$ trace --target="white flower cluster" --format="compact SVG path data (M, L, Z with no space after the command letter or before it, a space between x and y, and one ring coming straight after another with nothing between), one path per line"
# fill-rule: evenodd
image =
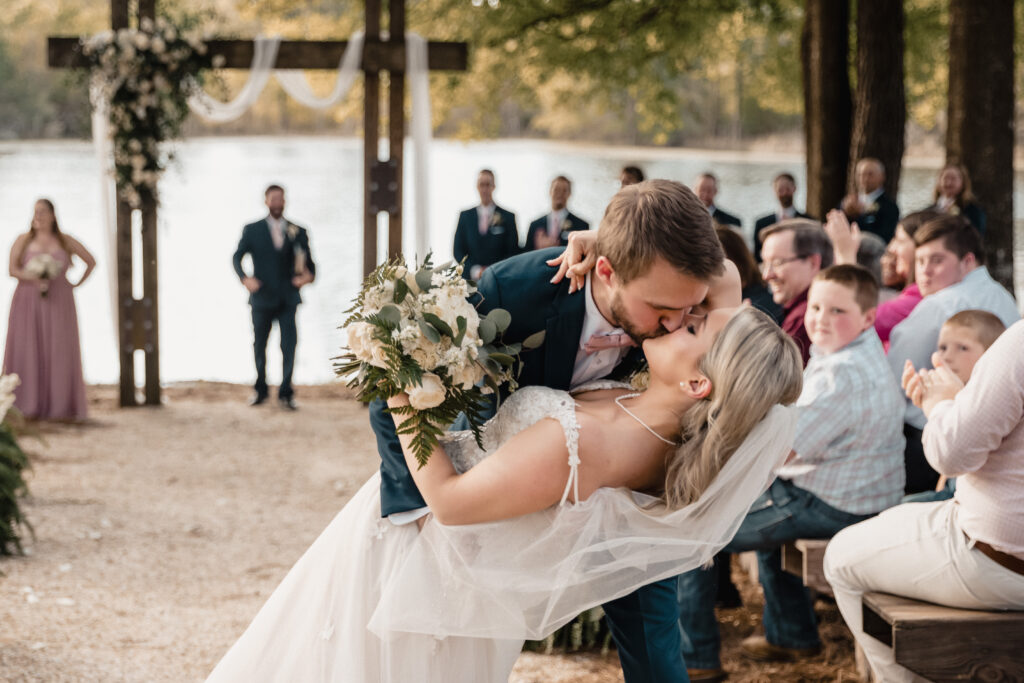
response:
M446 398L445 377L449 384L467 391L485 379L486 370L479 360L479 350L483 343L479 335L480 317L467 298L472 292L469 284L461 276L461 267L419 271L415 273L400 265L394 272L393 278L368 288L364 295L359 319L346 328L349 349L358 360L386 370L391 366L387 348L397 349L402 355L412 359L423 372L421 385L405 387L413 407L422 410L439 406ZM389 314L392 325L386 329L365 319L383 313Z
M184 34L161 16L154 21L145 17L138 27L103 32L83 41L82 50L101 74L101 86L107 99L115 146L115 168L122 197L135 207L141 205L143 194L155 197L156 184L167 162L160 154L159 142L179 136L181 124L187 112L187 97L196 85L195 78L201 68L223 66L223 57L207 58L207 47L199 33Z
M15 399L14 389L20 384L20 377L16 374L9 374L0 376L0 423L4 420L9 409L13 406Z
M24 271L33 277L46 280L55 278L60 269L59 263L49 254L44 253L35 255L25 264Z

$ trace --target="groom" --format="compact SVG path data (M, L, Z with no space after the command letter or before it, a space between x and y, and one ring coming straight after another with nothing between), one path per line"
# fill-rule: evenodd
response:
M266 344L274 321L278 321L283 359L282 379L278 392L279 404L286 410L296 410L291 382L297 338L295 319L297 307L301 301L300 289L315 279L316 267L311 255L307 230L284 219L285 197L284 189L278 185L269 185L265 192L265 202L268 209L268 217L245 226L236 251L233 256L233 267L243 286L249 291L254 333L254 354L257 376L250 405L257 407L268 399L268 386L266 380ZM253 275L247 275L241 262L247 253L251 257Z
M557 247L522 254L489 267L479 283L481 316L494 308L508 309L513 321L503 337L506 342L519 342L542 329L546 333L542 346L521 352L520 386L537 385L566 390L600 378L624 378L642 364L642 353L635 343L679 329L692 309L706 300L710 285L732 275L723 265L724 255L707 211L689 188L672 181L654 180L622 188L610 202L601 224L594 249L598 260L581 293L570 296L568 278L556 286L550 282L553 271L545 262L562 252ZM649 585L604 605L627 683L688 682L681 652L675 577ZM384 412L384 401L371 403L371 419L382 458L381 513L397 523L411 522L426 512L425 505L407 469L391 416ZM739 305L738 284L735 293L733 305Z

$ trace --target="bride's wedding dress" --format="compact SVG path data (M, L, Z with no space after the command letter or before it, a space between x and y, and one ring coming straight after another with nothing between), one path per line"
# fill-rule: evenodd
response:
M420 532L415 523L397 526L380 516L380 473L373 475L293 567L246 630L213 671L207 681L376 683L482 683L507 680L525 639L541 639L585 609L626 594L643 585L704 564L729 541L753 500L769 485L773 471L789 453L796 409L775 407L731 459L699 502L669 513L652 498L622 489L601 489L585 501L573 504L580 460L577 451L579 431L573 399L568 393L542 387L527 387L514 392L484 429L482 451L469 431L448 434L443 445L458 472L468 470L517 433L542 419L553 418L562 425L569 454L570 473L561 504L548 510L494 523L447 527L431 519ZM581 389L608 388L604 382Z

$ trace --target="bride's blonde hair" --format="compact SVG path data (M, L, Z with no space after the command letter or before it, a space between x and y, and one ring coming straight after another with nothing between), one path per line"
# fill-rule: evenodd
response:
M769 316L754 308L745 308L736 313L725 325L699 363L699 369L712 383L711 393L685 413L681 427L682 443L670 458L667 466L664 499L670 510L694 503L708 487L731 456L775 404L791 404L799 397L802 386L802 360L796 344Z

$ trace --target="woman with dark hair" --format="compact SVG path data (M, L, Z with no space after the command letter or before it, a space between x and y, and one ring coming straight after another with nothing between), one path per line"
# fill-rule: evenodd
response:
M36 203L30 229L16 238L10 254L9 274L18 280L11 304L3 364L3 374L16 373L21 381L14 404L27 418L79 420L86 418L86 398L82 369L77 318L73 290L87 279L95 266L95 259L83 245L60 230L52 201L40 198ZM65 276L74 255L85 263L85 270L77 282L72 284Z
M748 301L755 307L771 316L776 322L780 322L782 318L782 308L775 303L756 263L742 236L733 229L716 224L716 231L727 258L735 264L739 272L741 283L743 300Z
M937 212L964 216L978 231L984 237L986 227L986 216L984 211L978 203L972 191L970 178L966 167L957 163L949 163L944 166L939 175L933 193L933 205L927 208Z

